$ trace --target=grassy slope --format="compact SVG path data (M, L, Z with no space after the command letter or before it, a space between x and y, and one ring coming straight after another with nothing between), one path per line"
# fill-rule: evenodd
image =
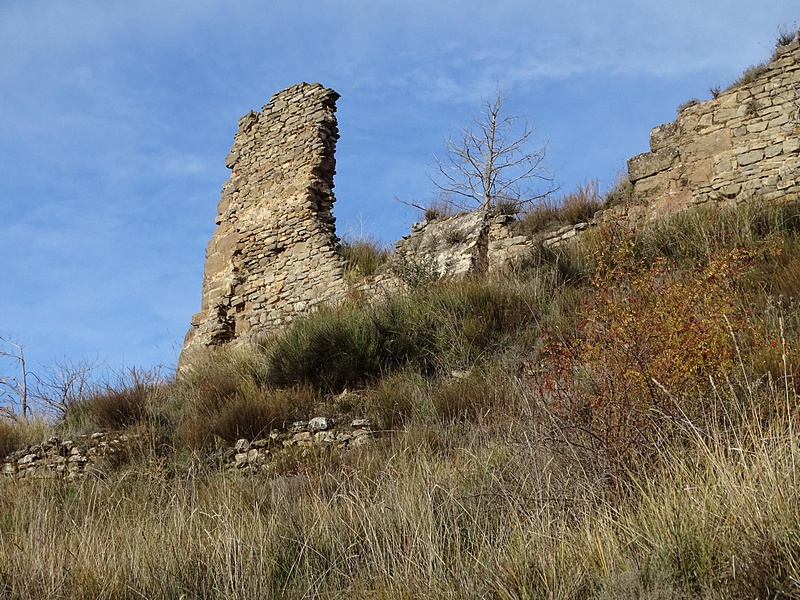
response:
M510 280L432 283L388 299L321 312L256 348L218 353L182 382L153 382L140 373L120 385L96 391L70 407L60 429L130 428L155 441L99 477L80 482L0 482L0 595L11 598L344 597L642 598L793 597L800 595L800 521L796 464L799 457L796 382L800 324L795 295L800 288L800 211L797 206L757 209L752 205L731 209L710 209L637 231L610 227L596 233L579 252L543 253ZM312 415L367 416L388 431L369 447L351 450L317 449L276 452L271 473L248 476L222 470L205 457L215 441L257 436ZM0 441L22 440L26 431L1 428ZM166 456L155 451L165 443L173 450Z

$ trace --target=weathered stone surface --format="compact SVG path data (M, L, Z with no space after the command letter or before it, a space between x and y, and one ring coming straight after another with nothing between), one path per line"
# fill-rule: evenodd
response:
M487 266L488 232L491 215L485 211L478 210L471 212L426 221L412 225L412 234L396 242L395 254L399 269L430 268L440 277L458 278L485 271Z
M326 417L315 417L309 421L308 426L309 431L313 433L325 431L329 429L333 426L333 421Z
M333 203L334 149L339 136L335 116L337 93L318 84L301 83L276 94L260 113L252 111L242 118L226 166L232 170L231 177L223 188L217 220L218 226L207 248L200 313L193 316L178 366L185 369L191 355L200 349L236 341L245 341L261 333L281 328L298 315L309 311L321 302L343 296L346 292L332 212Z
M438 277L459 278L470 275L514 271L531 252L534 243L528 237L513 234L514 217L507 215L496 215L492 211L479 210L413 224L412 233L396 243L395 254L396 269L401 272L405 269L430 266Z

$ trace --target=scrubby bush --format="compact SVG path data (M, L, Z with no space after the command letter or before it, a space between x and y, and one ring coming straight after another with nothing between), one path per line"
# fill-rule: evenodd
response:
M111 382L96 386L89 397L73 403L66 411L63 420L67 426L79 429L89 427L112 430L132 426L140 422L147 416L157 388L165 382L157 370L147 370L131 369L128 374L120 376L117 381Z
M208 446L216 437L230 444L242 438L253 440L266 436L270 431L283 431L294 421L311 419L315 404L320 400L318 394L309 387L297 387L290 389L254 388L242 390L214 408L200 403L189 404L185 412L180 432L183 443L193 449L201 449Z
M306 383L330 390L340 390L350 384L367 380L380 374L382 370L379 352L380 340L371 315L364 311L345 308L340 310L322 309L312 315L293 324L287 332L276 342L271 354L269 375L271 383L278 386Z
M349 279L356 279L360 277L368 277L375 274L379 267L387 262L391 252L377 240L366 237L362 237L356 239L344 241L341 246L340 253L345 262L345 276Z
M758 266L779 254L780 244L767 214L747 219L742 211L738 213L700 213L691 219L711 217L706 227L689 227L681 220L658 224L652 230L634 231L617 223L602 229L599 243L593 248L593 292L585 303L577 335L553 342L546 387L556 408L576 421L572 424L613 453L622 454L636 444L665 434L671 426L686 419L696 422L707 416L701 399L712 393L714 384L724 381L742 357L737 355L737 343L752 346L762 321L745 308L742 299L747 296L748 281ZM749 225L734 231L726 228L738 219ZM691 236L674 243L677 233L692 231Z
M526 235L530 235L553 228L589 221L597 211L603 208L603 203L599 194L597 181L591 180L584 184L579 184L576 190L555 199L547 198L540 203L523 212L520 217L519 230Z
M765 61L758 64L749 66L742 74L728 89L747 86L754 82L760 77L765 74L768 69L768 65Z
M393 263L393 271L409 288L415 289L432 284L440 280L442 276L437 261L431 257L412 258L404 255Z
M525 289L497 283L467 280L460 282L450 282L418 289L365 307L356 305L323 309L295 323L272 346L269 365L269 380L275 386L286 386L302 383L326 390L341 390L348 386L365 384L399 369L410 368L424 374L431 374L451 366L471 365L500 350L512 338L523 336L535 322L532 318L541 307L541 298L527 295Z

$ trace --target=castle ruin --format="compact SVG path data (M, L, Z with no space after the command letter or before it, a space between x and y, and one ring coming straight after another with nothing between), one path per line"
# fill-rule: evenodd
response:
M345 289L332 209L334 201L335 145L339 136L335 114L337 93L318 84L300 83L275 94L259 114L252 111L240 119L233 147L225 162L232 175L223 188L216 221L217 227L207 247L200 312L194 315L184 342L180 363L185 365L189 356L199 349L251 338L255 334L276 329L320 303L343 294Z
M339 301L349 293L332 214L337 124L335 116L337 93L318 84L299 84L277 93L260 113L250 112L242 118L226 164L232 172L222 191L214 233L207 249L200 312L192 317L179 362L183 367L197 350L250 339L255 335L275 331L321 303ZM705 102L691 101L681 109L675 121L654 128L650 135L650 152L631 158L627 165L636 203L600 211L593 220L542 233L538 242L512 233L511 218L480 211L413 225L412 232L397 243L396 260L427 260L445 277L500 272L520 262L537 242L551 247L572 242L595 224L625 216L630 222L667 215L701 203L729 201L786 201L798 198L800 173L800 39L778 48L769 63L750 70L742 81Z

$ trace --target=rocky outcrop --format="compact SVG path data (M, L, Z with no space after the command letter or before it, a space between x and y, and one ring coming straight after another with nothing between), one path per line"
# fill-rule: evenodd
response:
M395 250L395 261L402 268L410 263L429 263L439 278L459 278L470 275L505 273L514 270L529 256L534 245L533 240L514 232L514 217L510 215L495 214L491 211L478 210L471 212L430 220L412 225L412 233L398 241Z

